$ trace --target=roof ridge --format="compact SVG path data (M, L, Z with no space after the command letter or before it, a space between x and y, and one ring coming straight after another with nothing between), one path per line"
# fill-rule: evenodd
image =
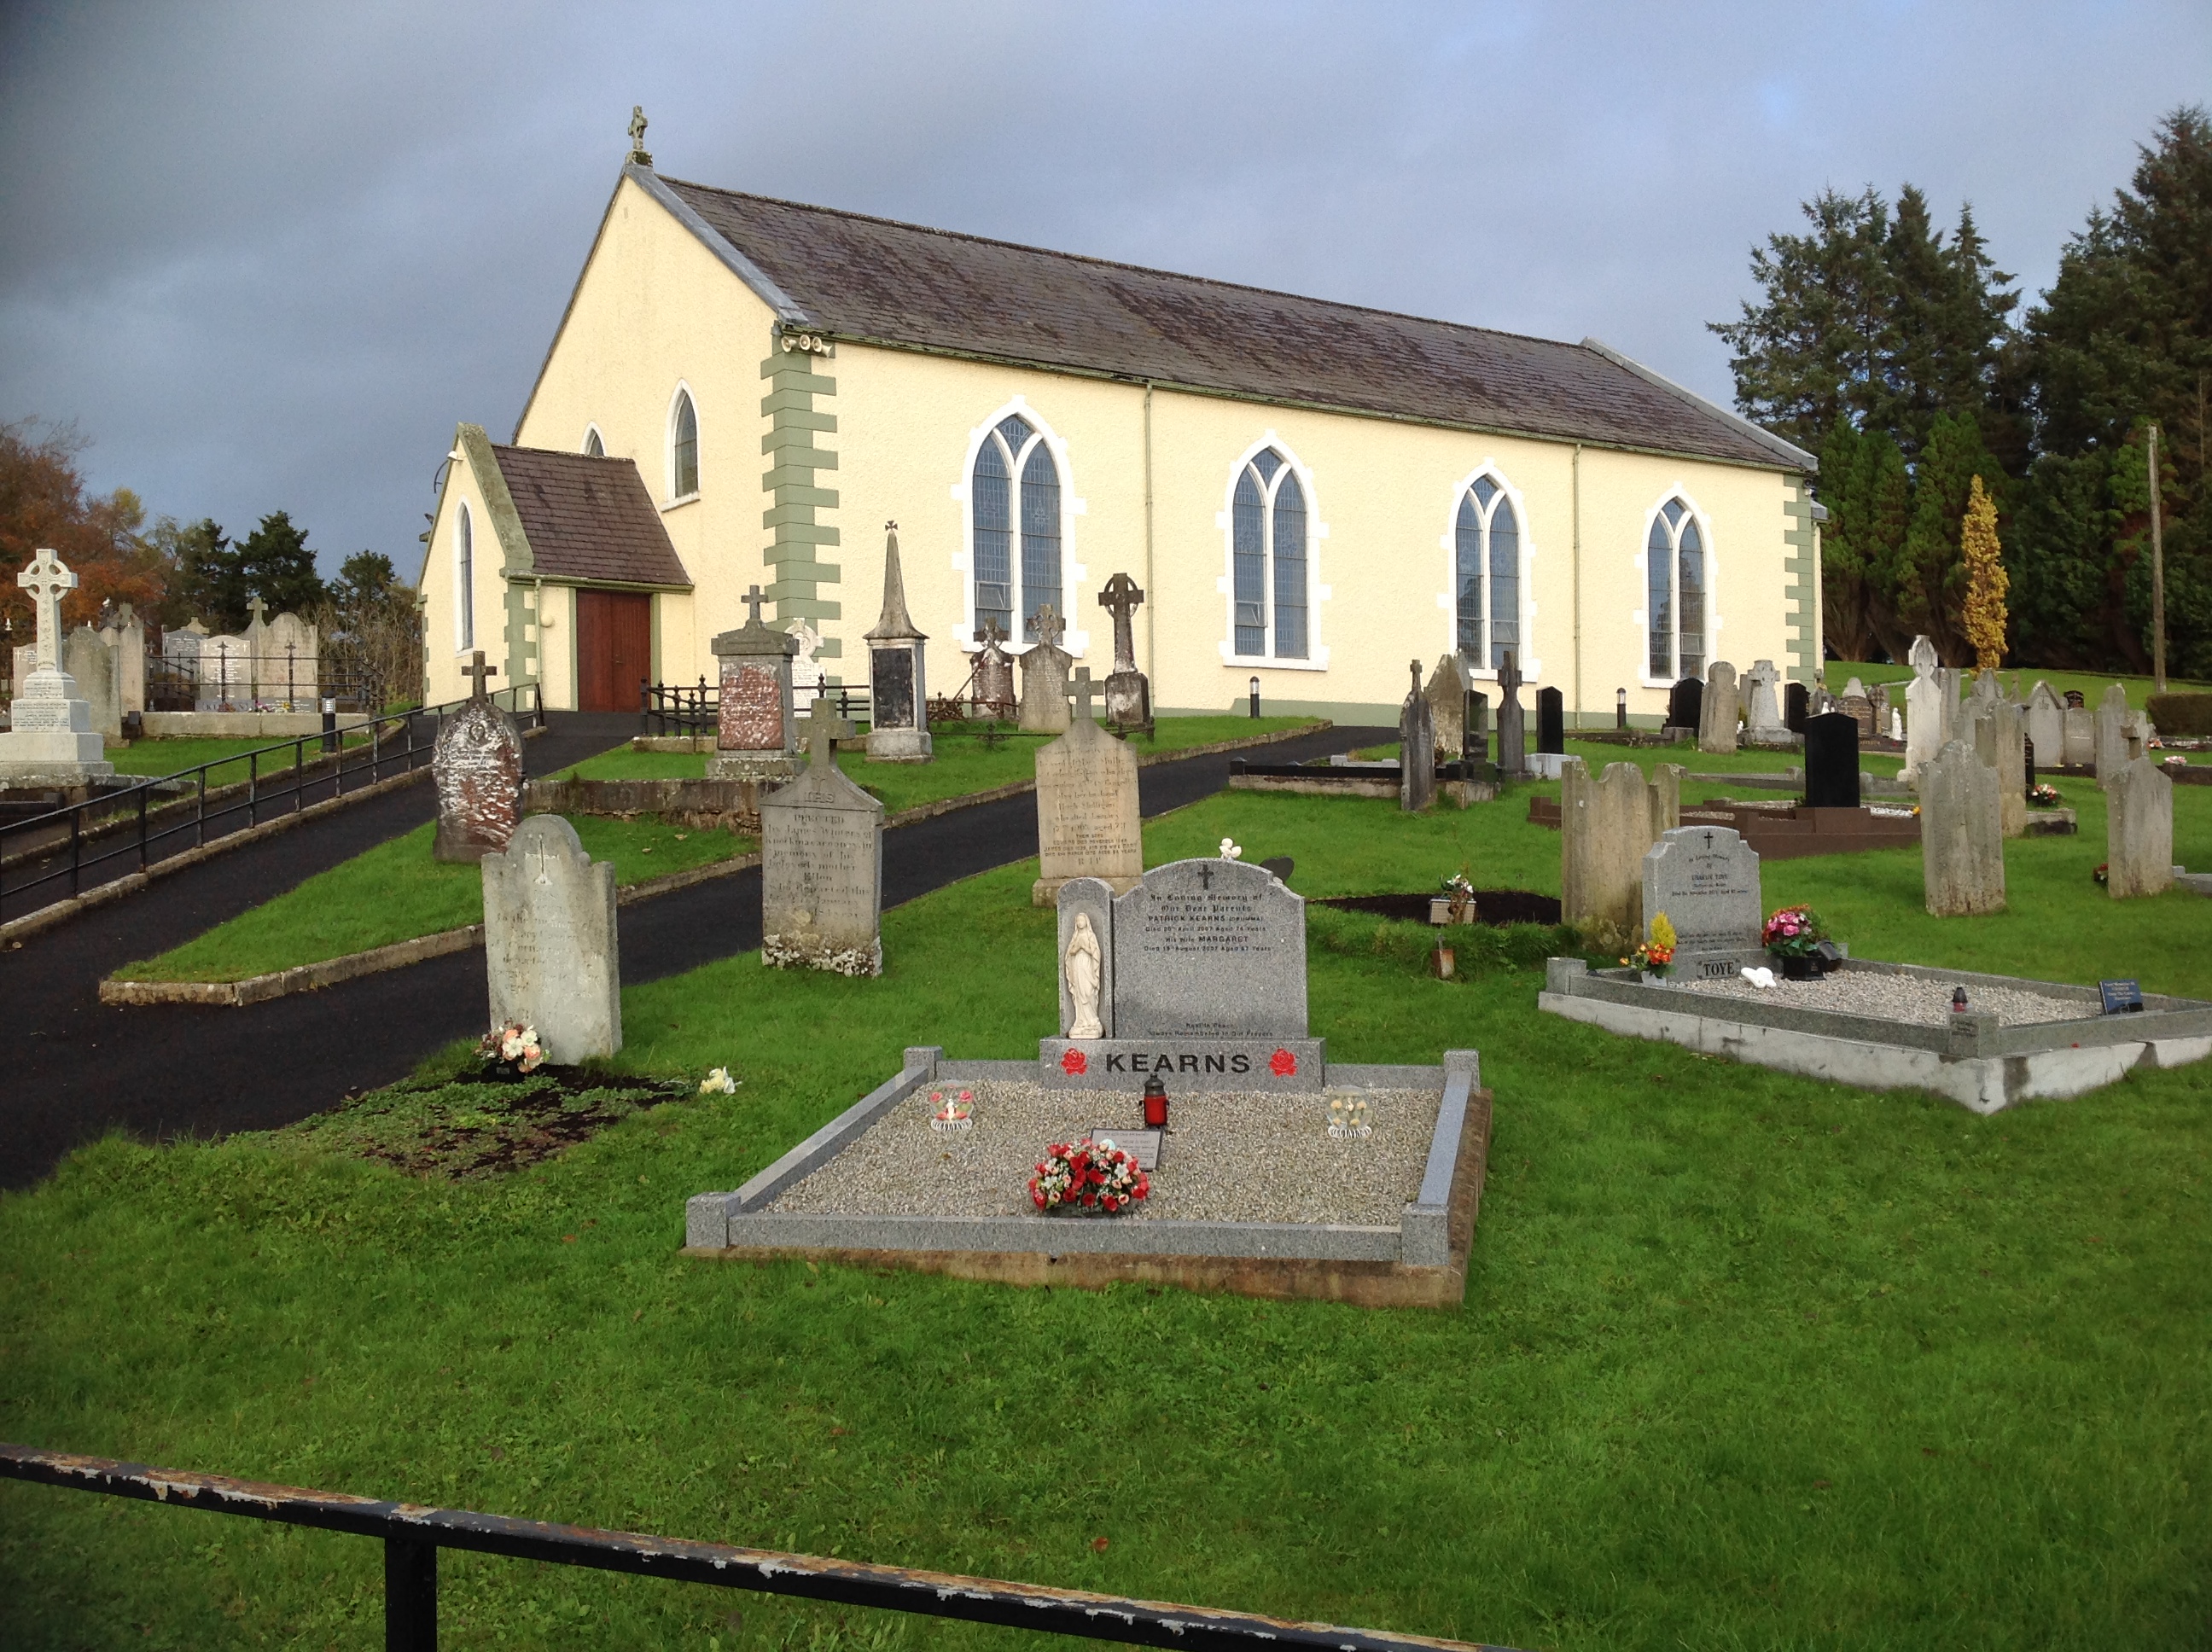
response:
M1587 344L1449 319L1223 279L918 223L902 220L658 175L670 187L700 191L713 195L759 203L864 223L875 224L931 236L1035 254L1049 258L1322 307L1331 309L1553 347L1568 351L1589 353Z

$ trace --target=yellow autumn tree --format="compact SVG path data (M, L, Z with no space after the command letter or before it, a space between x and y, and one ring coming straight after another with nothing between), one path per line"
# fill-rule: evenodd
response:
M2009 578L2002 561L1996 507L1978 474L1972 478L1969 498L1961 527L1961 554L1968 578L1962 618L1965 638L1975 651L1977 668L1991 671L2002 665L2008 616L2006 600Z

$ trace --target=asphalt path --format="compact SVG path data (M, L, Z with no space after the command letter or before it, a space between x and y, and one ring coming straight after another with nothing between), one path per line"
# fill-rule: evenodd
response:
M0 956L0 1008L9 1050L0 1070L0 1187L30 1186L75 1146L114 1129L155 1140L277 1127L332 1106L347 1095L392 1082L441 1045L482 1031L489 1013L482 952L476 950L248 1007L101 1005L96 983L122 964L165 950L433 816L435 799L427 780L159 879L144 891L88 913ZM660 979L760 945L762 890L757 868L623 908L618 922L624 981ZM890 907L1036 852L1036 800L1028 794L950 812L885 834L884 903ZM529 771L545 774L629 738L634 719L553 714L548 732L526 744ZM1139 771L1140 811L1149 817L1203 799L1226 784L1229 755L1162 762ZM1296 762L1390 739L1395 731L1340 727L1265 747L1267 760Z

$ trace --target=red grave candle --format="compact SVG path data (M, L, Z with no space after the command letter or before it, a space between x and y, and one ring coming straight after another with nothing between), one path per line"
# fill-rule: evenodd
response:
M1144 1124L1146 1128L1164 1128L1168 1121L1168 1099L1163 1083L1156 1077L1147 1078L1142 1098Z

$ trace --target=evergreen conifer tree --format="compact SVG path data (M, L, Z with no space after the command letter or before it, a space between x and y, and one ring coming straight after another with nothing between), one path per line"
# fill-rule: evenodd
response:
M1994 492L2002 488L2002 476L1982 444L1978 421L1972 413L1944 413L1936 416L1914 477L1911 516L1889 586L1894 616L1901 630L1927 634L1945 665L1966 665L1969 653L1963 622L1967 571L1960 550L1961 530L1974 481L1979 479Z
M2002 562L1995 502L1978 473L1971 478L1968 502L1962 523L1960 550L1967 580L1961 629L1979 670L1994 671L2002 664L2005 655L2008 576Z
M303 614L324 599L325 588L316 569L313 552L307 546L306 531L292 524L288 513L279 510L264 517L255 531L240 545L241 573L252 594L260 596L270 614L287 612Z

